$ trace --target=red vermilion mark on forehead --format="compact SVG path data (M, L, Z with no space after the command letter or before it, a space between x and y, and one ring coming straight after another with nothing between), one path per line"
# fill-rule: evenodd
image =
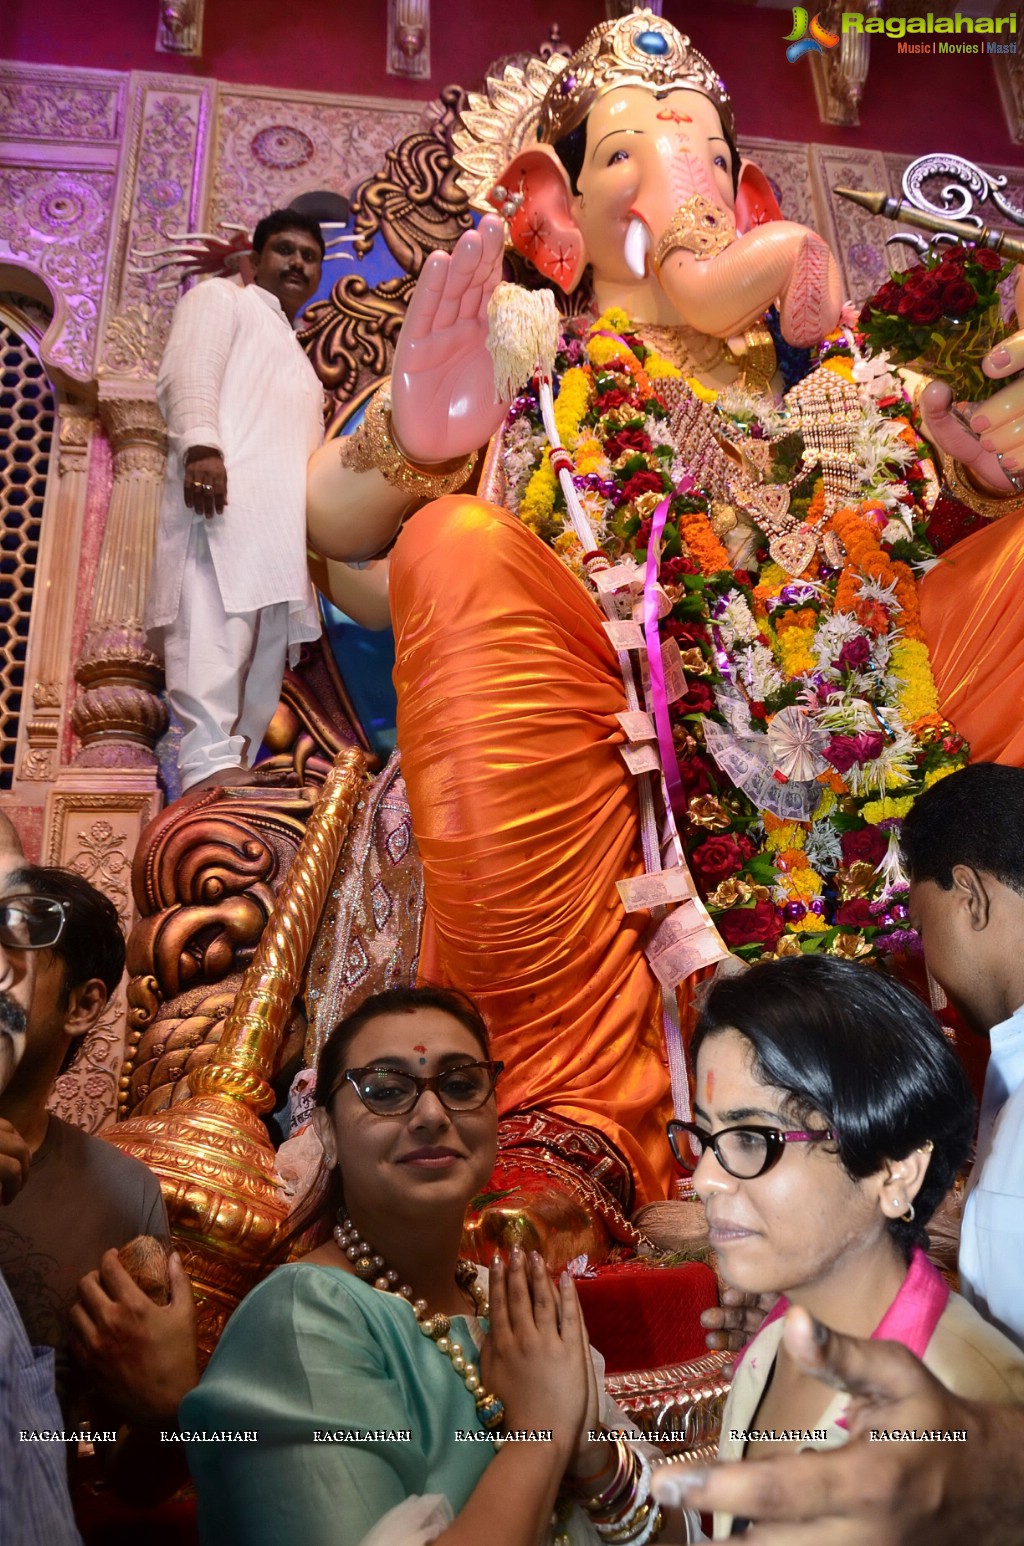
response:
M425 1054L426 1052L426 1047L422 1044L416 1044L413 1049L416 1053ZM418 1062L422 1065L426 1064L426 1059L425 1055L421 1055Z
M676 123L693 123L692 117L684 113L681 113L672 108L662 108L656 115L657 119L661 121L670 121Z
M705 1100L710 1104L713 1098L714 1078L714 1068L708 1070L705 1081Z

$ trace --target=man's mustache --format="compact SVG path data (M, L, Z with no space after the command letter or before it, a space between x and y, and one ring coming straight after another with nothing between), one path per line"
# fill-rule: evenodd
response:
M25 1035L27 1028L27 1015L25 1009L6 992L0 991L0 1033L7 1032L11 1037Z

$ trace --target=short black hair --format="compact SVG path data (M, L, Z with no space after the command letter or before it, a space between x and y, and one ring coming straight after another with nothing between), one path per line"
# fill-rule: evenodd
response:
M29 866L18 871L16 879L34 894L65 904L65 924L52 952L65 965L61 1007L67 1008L72 992L90 979L97 978L104 982L109 1000L120 983L125 967L125 941L116 907L104 894L75 872L59 867ZM77 1057L84 1039L78 1038L68 1047L58 1073L65 1073Z
M321 261L325 254L325 243L319 223L311 216L299 210L279 209L271 212L259 221L254 231L252 241L253 249L257 256L261 253L268 239L279 232L292 229L304 231L315 240L319 248Z
M818 954L761 963L713 984L704 1001L691 1046L693 1060L708 1036L733 1028L751 1045L757 1078L789 1095L800 1122L817 1112L835 1132L838 1157L849 1175L858 1180L878 1172L886 1160L901 1160L931 1140L933 1147L923 1184L914 1199L914 1221L888 1220L888 1229L906 1256L914 1244L927 1244L924 1228L966 1160L974 1132L975 1102L963 1068L935 1018L909 989L873 968Z
M573 195L579 197L578 179L582 170L585 158L588 115L577 127L558 140L553 147L568 176ZM719 116L723 136L729 147L731 155L731 168L734 197L738 190L740 166L740 159L735 139ZM668 90L655 93L656 99L660 100L669 94ZM670 89L688 89L682 81L679 86Z
M934 880L944 891L953 888L953 867L960 864L992 874L1004 885L1024 896L1024 769L981 761L946 776L919 795L904 820L900 841L908 873L913 881Z

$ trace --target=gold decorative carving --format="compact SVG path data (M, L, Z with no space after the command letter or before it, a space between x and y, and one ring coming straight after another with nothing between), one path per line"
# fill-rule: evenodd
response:
M386 72L390 75L418 79L429 79L431 73L430 58L430 0L388 0Z
M1017 45L1017 50L1009 54L997 54L992 58L1009 135L1016 144L1024 141L1024 61ZM1018 37L1024 29L1024 13L1016 0L1002 0L995 8L995 16L1006 16L1016 13L1016 30Z
M123 383L117 389L101 388L100 411L112 447L114 479L96 582L90 625L75 676L83 690L72 709L72 724L83 745L75 760L79 766L148 766L154 763L152 750L167 724L167 709L159 695L163 667L144 639L142 619L162 487L167 441L165 425L154 400L144 391L129 394Z
M102 344L98 353L99 375L154 380L169 327L175 294L158 288L159 275L128 261L129 254L152 250L181 230L196 230L201 214L201 181L197 174L204 162L211 84L177 77L136 75L132 79L131 109L123 149L118 218L123 240L116 246L106 278Z
M201 56L204 12L204 0L160 0L156 42L156 51L197 58Z
M325 784L270 919L223 1028L220 1043L211 1059L191 1075L192 1096L167 1112L122 1123L106 1135L118 1148L143 1160L159 1177L174 1237L196 1290L201 1351L209 1355L228 1315L258 1275L267 1250L288 1214L274 1166L274 1152L258 1113L274 1103L269 1083L329 883L365 778L365 764L358 750L342 752Z
M93 787L106 781L100 775L63 772L60 778L74 781L77 787L58 790L49 796L43 847L44 862L63 865L94 883L113 900L126 933L131 927L134 909L129 880L132 856L141 831L153 814L159 799L153 786L128 788L115 794ZM62 1119L94 1133L114 1118L118 1075L123 1052L125 1023L125 995L122 987L111 998L103 1016L87 1037L70 1069L57 1080L48 1105Z
M423 107L420 103L338 96L222 84L218 89L216 132L217 154L205 229L212 230L227 222L241 222L249 231L268 209L287 205L299 187L352 189L382 166L388 149L422 124ZM343 273L348 264L337 265Z
M840 35L839 45L824 52L811 52L810 63L820 119L822 123L848 127L860 126L859 109L867 79L870 60L870 36L861 32L843 30L842 15L844 11L873 15L878 11L877 0L828 0L818 13L817 19L825 30Z
M89 70L75 71L67 68L10 63L0 65L0 110L5 138L35 142L77 140L92 144L115 143L120 138L127 83L126 75Z
M64 721L65 683L77 588L66 583L66 577L78 569L83 520L88 490L89 450L97 422L92 412L79 403L64 401L60 405L57 498L44 523L41 534L39 572L44 577L34 601L33 625L26 675L35 681L32 690L32 712L26 724L21 777L35 782L51 780L57 768Z

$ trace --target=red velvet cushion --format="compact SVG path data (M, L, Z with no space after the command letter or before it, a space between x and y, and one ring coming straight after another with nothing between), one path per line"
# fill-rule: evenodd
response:
M718 1303L716 1276L703 1262L661 1267L633 1262L596 1268L597 1276L575 1280L591 1342L604 1356L609 1375L683 1362L707 1354L699 1313Z

